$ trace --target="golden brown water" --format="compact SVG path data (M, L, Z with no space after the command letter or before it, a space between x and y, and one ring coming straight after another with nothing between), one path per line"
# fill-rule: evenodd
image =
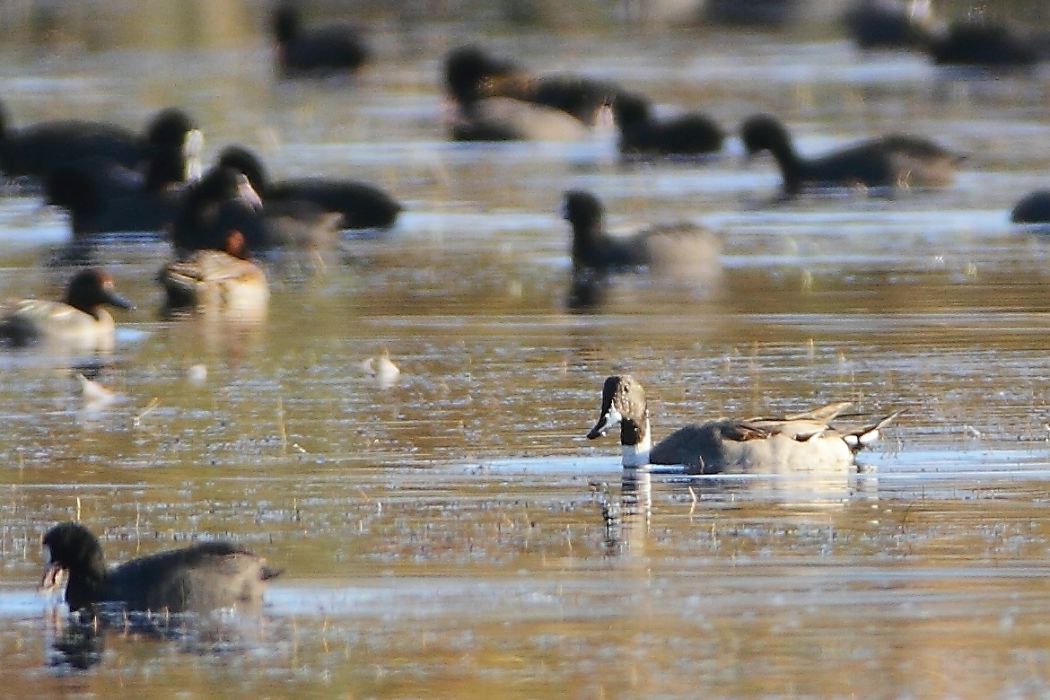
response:
M290 259L270 266L274 299L264 321L240 324L213 317L162 319L154 274L169 248L159 240L105 240L92 253L140 308L119 314L118 349L99 378L123 397L103 410L85 410L66 360L36 353L0 357L0 652L5 660L3 696L137 696L570 697L1030 697L1048 694L1050 434L1046 393L1050 239L1009 225L1007 211L1026 191L1050 184L1050 71L999 79L960 79L907 55L860 56L826 27L818 36L604 30L551 37L539 28L493 30L486 43L541 70L571 70L615 78L668 104L704 109L729 128L758 109L782 114L806 152L897 128L928 134L970 157L957 185L943 192L767 204L778 182L769 160L741 165L739 143L713 163L622 166L609 143L460 146L445 141L438 74L442 53L478 31L461 25L383 26L380 62L356 83L275 84L253 5L230 2L211 15L189 3L177 39L148 26L149 6L129 14L126 34L85 21L84 37L59 33L61 51L43 56L26 41L4 48L0 85L15 124L73 115L140 124L160 106L182 104L202 121L211 155L235 140L262 150L275 175L318 173L356 177L386 186L409 208L394 233L378 240L352 240L324 266ZM284 567L261 618L234 618L163 641L119 632L74 645L61 624L64 609L34 591L43 564L37 542L50 524L78 516L96 532L114 563L200 537L228 536ZM785 412L844 398L872 416L905 406L907 412L857 473L701 478L621 475L616 440L586 443L605 375L626 370L646 382L657 435L704 416ZM687 219L708 222L723 234L722 280L700 287L659 279L622 279L588 307L570 307L567 226L556 215L561 193L572 187L594 189L616 222ZM58 295L70 268L53 264L68 236L61 216L16 196L0 200L0 295ZM360 365L386 348L403 372L397 383L383 388ZM201 363L208 373L202 384L189 381L188 369Z

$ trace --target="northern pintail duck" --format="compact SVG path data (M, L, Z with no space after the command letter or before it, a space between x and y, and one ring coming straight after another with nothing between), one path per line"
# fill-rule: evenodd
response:
M571 224L573 237L571 249L574 273L590 271L597 272L624 271L649 267L655 272L682 272L716 274L721 269L719 260L720 244L718 238L705 227L688 222L655 225L629 234L617 235L606 232L603 207L600 201L590 192L575 190L564 193L562 216Z
M152 150L158 148L185 149L190 142L201 140L200 133L192 119L181 109L167 108L155 115L141 136L115 124L75 120L43 122L16 130L10 127L0 110L0 169L9 177L26 176L43 177L60 166L91 159L111 162L128 169L140 169L148 159Z
M846 467L853 463L855 453L877 440L882 429L900 413L892 413L872 425L850 432L840 432L829 424L849 403L836 403L805 413L779 418L720 419L682 427L653 446L645 393L640 383L629 375L607 377L604 384L600 417L586 437L594 440L619 425L624 467L641 467L651 464L684 466L690 474L707 474L754 469L805 471Z
M375 228L386 228L393 225L403 207L385 191L367 183L340 179L316 177L272 182L260 158L250 150L237 146L229 146L221 152L217 166L233 168L245 175L262 200L266 210L292 202L307 202L325 211L336 212L342 215L342 227L350 229Z
M267 565L263 558L228 542L214 541L134 559L114 568L107 568L99 539L85 527L73 521L53 526L44 536L42 542L48 562L41 584L46 591L57 588L61 572L68 572L64 598L71 611L90 610L97 604L114 603L129 611L180 612L191 611L200 612L239 605L255 606L261 603L266 582L282 572Z
M653 112L651 102L643 96L620 92L613 101L612 108L616 124L621 134L619 144L620 152L626 155L643 156L676 155L681 156L693 156L713 153L721 150L724 136L723 130L711 118L699 113L691 113L665 119L657 119Z
M456 108L451 130L452 139L460 141L560 140L577 140L589 136L592 127L599 126L617 88L607 83L570 76L534 78L512 61L494 57L476 46L462 46L450 52L445 60L445 81L448 94Z
M144 176L102 159L87 159L56 168L44 178L44 192L47 202L68 212L74 237L103 233L138 232L160 232L172 224L182 202L188 177L199 170L189 163L182 149L164 148L152 151Z
M133 304L115 291L113 279L107 272L97 269L88 269L77 273L68 284L65 300L60 302L37 299L19 300L8 304L0 324L0 339L14 346L23 346L38 342L69 345L77 349L103 349L112 346L115 328L113 317L102 307L106 304L125 309L134 309Z
M799 157L785 128L774 116L757 115L746 119L741 128L743 142L749 157L766 150L771 151L782 172L784 195L791 196L799 194L803 189L837 187L898 188L918 187L929 188L947 186L953 181L957 167L963 158L926 139L906 135L894 134L873 139L812 159Z

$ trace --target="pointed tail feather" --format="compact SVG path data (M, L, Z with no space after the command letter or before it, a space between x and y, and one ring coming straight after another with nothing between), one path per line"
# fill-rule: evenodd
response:
M881 430L900 415L905 412L905 409L900 409L886 416L874 424L844 435L843 438L852 451L855 453L875 442L879 439Z
M844 410L852 406L852 402L841 402L831 403L806 412L786 416L785 420L813 420L825 422L829 422L837 417Z

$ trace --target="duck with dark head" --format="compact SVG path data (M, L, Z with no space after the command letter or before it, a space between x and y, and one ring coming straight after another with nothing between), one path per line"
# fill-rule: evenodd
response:
M66 522L53 527L44 535L42 543L49 561L40 586L47 591L56 588L62 571L68 575L64 598L71 611L87 610L90 614L98 604L116 604L130 612L204 612L220 608L238 606L259 606L266 583L282 572L267 565L265 559L225 541L212 541L134 559L114 568L107 568L99 539L80 523Z
M63 302L38 299L23 299L8 303L0 320L0 341L18 347L39 343L45 343L57 349L85 350L110 348L114 342L115 324L113 318L103 307L107 305L125 309L134 309L134 304L116 292L113 277L102 269L93 268L80 271L70 280Z

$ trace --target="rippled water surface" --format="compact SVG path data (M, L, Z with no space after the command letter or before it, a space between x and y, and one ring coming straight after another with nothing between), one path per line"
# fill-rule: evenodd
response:
M26 40L2 48L3 103L15 125L72 115L140 125L158 108L178 103L196 115L206 131L208 156L234 141L259 149L276 175L328 174L374 181L405 202L406 212L390 235L352 238L324 261L285 258L268 263L274 295L266 318L247 323L209 315L165 318L154 276L170 247L157 237L103 238L91 253L139 308L118 314L118 346L97 377L121 396L103 409L85 406L68 357L7 351L0 359L0 635L5 695L102 697L282 695L376 697L697 697L730 696L1034 697L1050 694L1050 477L1049 238L1009 225L1008 210L1025 192L1050 184L1050 70L994 78L937 71L919 56L857 53L835 31L764 33L613 28L553 36L544 29L379 23L377 64L357 81L275 83L256 5L230 2L211 15L191 2L177 19L147 5L128 12L126 36L106 13L50 35L47 51ZM620 164L609 136L574 144L459 145L446 141L439 73L444 51L474 37L540 71L574 71L611 78L654 96L663 108L701 108L731 129L756 110L780 114L809 153L896 128L927 134L969 157L958 182L945 191L771 202L779 181L771 160L743 164L739 141L707 163ZM221 616L159 635L142 630L71 631L62 607L34 590L43 566L38 542L50 524L78 517L99 534L115 562L199 538L228 536L284 568L261 616ZM907 409L857 471L720 477L621 474L616 439L587 443L605 375L630 371L646 384L656 435L703 416L790 412L845 399L866 416ZM722 275L701 282L625 277L587 300L570 294L567 226L556 212L563 190L589 188L604 199L614 225L686 219L709 223L723 237ZM57 296L69 276L66 221L32 197L0 197L0 296ZM361 368L386 349L403 374L386 387ZM148 23L151 11L179 29L174 38ZM194 364L206 367L204 382L190 380Z

